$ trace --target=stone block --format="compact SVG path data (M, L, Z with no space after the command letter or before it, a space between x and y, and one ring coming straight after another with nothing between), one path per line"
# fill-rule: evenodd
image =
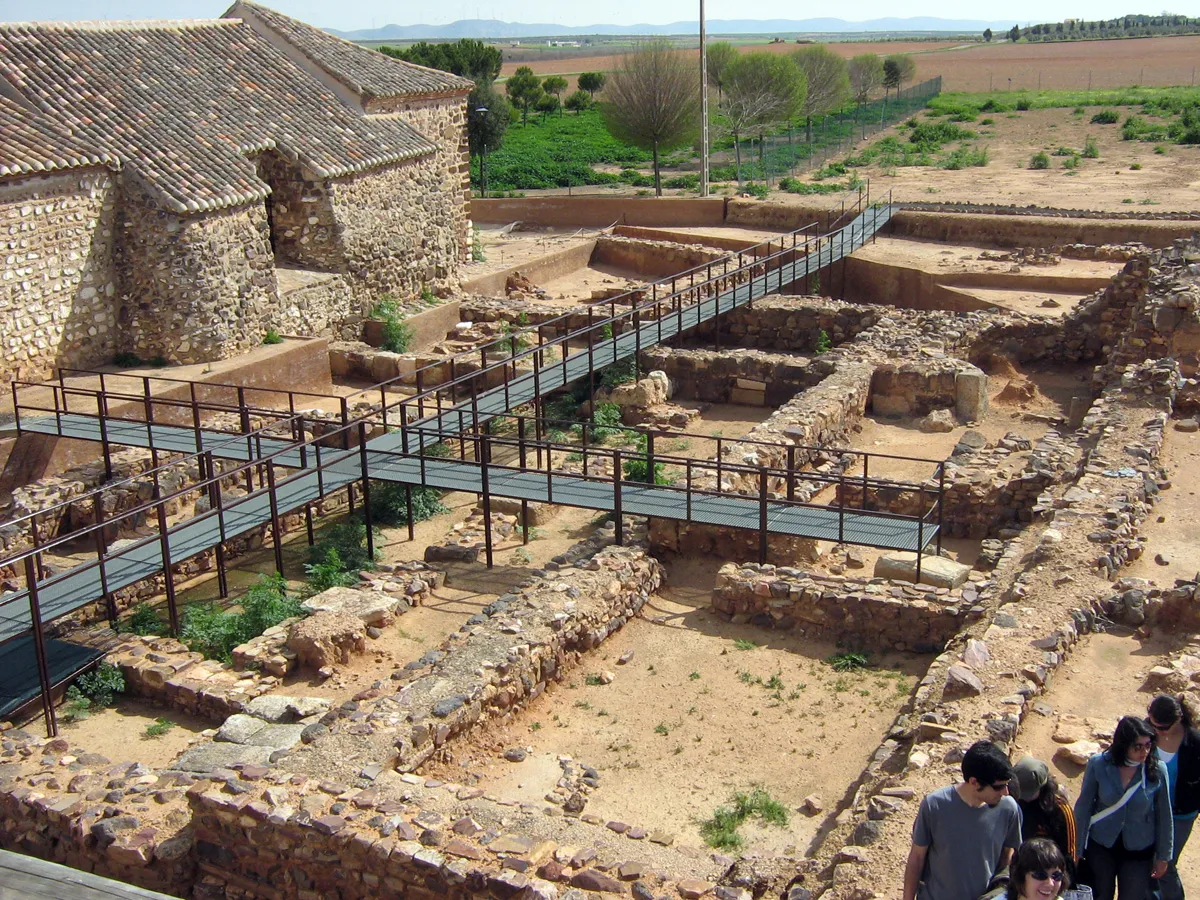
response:
M217 769L227 769L237 765L269 765L272 750L266 747L242 745L229 743L205 743L194 746L183 753L174 765L179 771L207 774Z
M920 583L948 589L957 587L965 583L971 570L968 566L940 557L927 555L922 557ZM916 574L917 555L913 553L903 552L882 556L877 560L874 571L874 577L917 583Z
M979 421L988 413L989 403L987 388L988 378L982 371L973 367L968 370L959 372L955 377L955 411L960 421Z
M322 592L304 601L302 605L311 615L320 612L344 613L359 618L366 626L384 627L394 622L396 610L400 601L394 596L378 592L368 592L350 588L336 587Z
M760 390L753 390L736 387L730 390L730 404L757 406L765 406L765 392Z
M912 412L912 405L908 396L873 393L870 399L871 409L874 414L885 416L909 416Z

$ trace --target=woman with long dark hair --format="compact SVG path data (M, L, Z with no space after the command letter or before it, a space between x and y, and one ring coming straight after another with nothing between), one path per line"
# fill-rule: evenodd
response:
M1155 697L1149 705L1147 722L1156 733L1157 755L1166 767L1172 802L1174 834L1172 859L1160 882L1161 900L1184 900L1184 891L1177 869L1178 860L1189 837L1200 807L1200 731L1194 728L1190 711L1180 698L1163 694Z
M1017 850L1010 868L1010 877L1005 900L1051 900L1060 896L1069 883L1065 858L1060 848L1054 841L1043 837L1024 841Z
M1122 900L1145 900L1150 896L1152 880L1162 878L1172 858L1173 828L1166 767L1155 755L1155 732L1140 718L1127 715L1118 722L1110 748L1089 758L1075 811L1080 850L1089 874L1080 878L1085 884L1090 880L1096 900L1112 900L1117 891Z

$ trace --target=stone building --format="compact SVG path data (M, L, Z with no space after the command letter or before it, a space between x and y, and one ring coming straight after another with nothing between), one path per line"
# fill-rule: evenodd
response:
M122 351L178 363L223 359L260 344L267 330L298 334L335 333L353 324L372 301L384 293L408 295L449 283L469 251L466 79L386 57L254 4L239 1L220 19L117 23L0 24L0 381L46 376L58 365L95 365Z

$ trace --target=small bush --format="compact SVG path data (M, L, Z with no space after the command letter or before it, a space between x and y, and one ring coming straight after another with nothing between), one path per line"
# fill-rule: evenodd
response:
M1063 160L1062 168L1072 170L1077 169L1080 164L1080 156L1074 153L1073 155Z
M1163 145L1158 143L1153 149L1153 153L1160 155L1166 155L1168 149Z
M324 562L330 549L335 549L348 572L374 568L374 562L366 551L366 528L364 522L353 520L334 525L327 529L321 538L310 550L310 563L320 563Z
M119 667L103 661L96 669L79 677L74 686L96 707L105 707L111 705L116 695L124 692L126 686L124 677Z
M788 822L788 813L785 806L772 798L762 787L755 787L749 793L741 792L735 793L730 806L717 807L711 819L700 822L700 834L711 847L725 849L738 849L743 843L737 829L747 818L754 816L767 824L785 828Z
M612 388L620 385L635 382L637 374L636 360L630 357L611 364L600 371L599 380L604 387Z
M264 575L240 599L241 612L224 611L212 603L194 604L185 609L180 631L180 640L191 649L209 658L230 661L233 648L257 636L286 619L303 615L304 611L298 599L286 596L282 575Z
M391 482L371 482L371 512L373 524L384 527L399 527L408 525L407 504L404 485ZM422 487L412 487L413 523L424 521L449 510L441 502L442 492L434 488Z
M1073 115L1080 116L1085 115L1086 111L1085 107L1081 106L1076 106L1073 110Z
M764 184L760 184L753 182L747 182L742 189L744 193L747 193L759 199L766 199L769 193L769 188Z
M167 719L162 717L157 717L153 723L147 726L144 732L144 737L148 739L155 739L164 736L174 727L174 723Z
M1035 170L1042 169L1048 169L1050 166L1050 156L1044 151L1040 151L1032 156L1028 167Z
M986 166L989 160L989 154L987 148L977 148L963 145L954 150L944 159L938 163L938 167L949 170L959 170L969 167L981 167Z
M284 339L278 332L272 329L267 331L263 339L263 345L274 345L281 344Z
M628 481L644 483L650 483L650 477L648 453L648 444L645 435L639 435L634 452L641 456L634 456L623 464L624 478ZM663 485L672 483L665 475L665 464L656 462L653 471L653 483Z
M413 336L412 328L405 323L401 307L398 301L386 295L371 308L370 318L384 322L382 349L396 353L405 353L410 348Z
M1119 120L1119 113L1114 109L1109 108L1102 110L1091 117L1091 124L1116 124Z
M1052 152L1051 156L1062 157L1069 157L1074 155L1078 152L1071 148L1060 146Z
M347 570L337 550L329 547L322 561L305 564L308 588L311 593L316 594L334 587L351 587L357 584L359 580L358 575Z
M1027 111L1031 109L1031 101L1026 98L1019 98L1016 104L1016 109L1019 111Z
M116 367L127 368L142 366L143 360L136 354L125 350L114 355L112 362Z
M120 623L121 629L139 635L161 635L164 631L164 624L156 611L147 603L143 602L136 605L124 623Z
M1129 168L1134 171L1139 171L1142 169L1142 165L1139 163L1132 163Z
M869 667L869 660L867 656L863 654L852 652L843 652L830 657L827 661L834 670L838 672L856 671Z
M980 125L986 126L995 125L995 118L985 118L980 121Z
M833 346L832 342L828 334L824 329L819 329L814 347L816 355L821 355L829 351Z
M480 230L478 225L474 223L472 233L472 246L471 251L472 257L472 261L478 262L482 262L486 261L486 253L482 242Z
M1081 155L1085 158L1094 159L1099 157L1100 154L1096 140L1090 136L1085 139L1085 145Z
M72 685L66 690L63 706L59 713L59 718L68 723L72 723L84 720L88 717L92 709L91 701L76 686Z

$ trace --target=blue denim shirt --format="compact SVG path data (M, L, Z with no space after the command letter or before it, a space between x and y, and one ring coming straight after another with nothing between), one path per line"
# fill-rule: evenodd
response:
M1095 824L1089 833L1092 816L1118 802L1128 788L1122 786L1118 767L1111 763L1105 754L1099 753L1089 759L1078 799L1074 809L1080 847L1094 841L1110 849L1121 837L1127 850L1142 850L1153 846L1155 860L1171 861L1173 851L1173 824L1166 766L1159 760L1151 757L1147 764L1157 766L1158 780L1138 789L1123 808ZM1139 784L1143 773L1139 772L1135 776Z

